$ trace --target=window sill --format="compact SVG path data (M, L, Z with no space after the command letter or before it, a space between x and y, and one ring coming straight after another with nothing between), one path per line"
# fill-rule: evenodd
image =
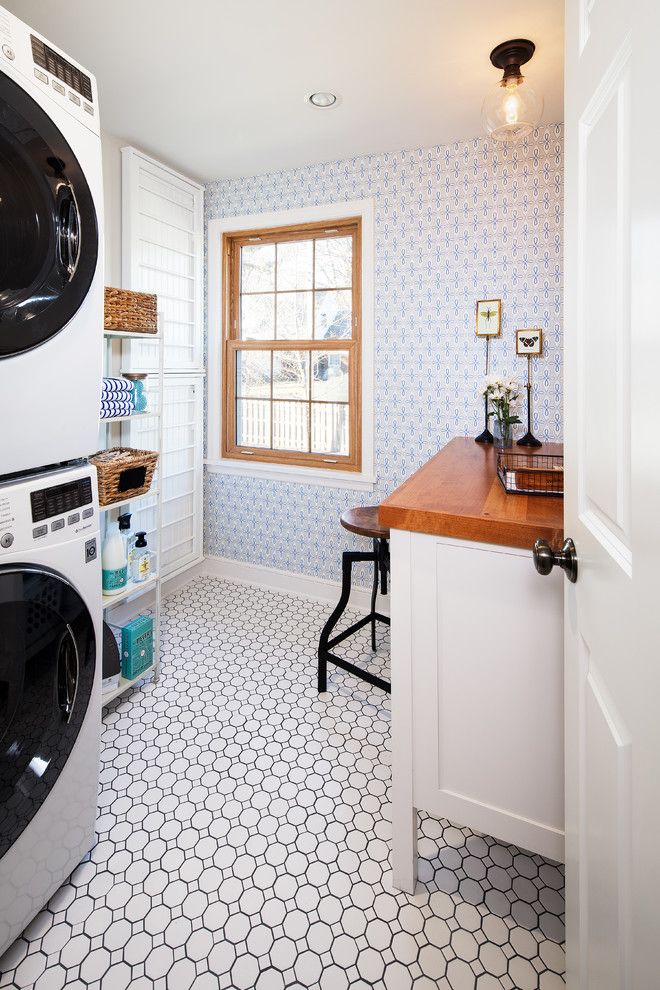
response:
M363 472L338 471L320 468L295 467L286 465L259 463L248 463L236 460L222 459L220 460L205 460L205 465L209 473L239 476L289 483L313 485L324 487L349 489L357 491L372 491L377 479L370 474Z

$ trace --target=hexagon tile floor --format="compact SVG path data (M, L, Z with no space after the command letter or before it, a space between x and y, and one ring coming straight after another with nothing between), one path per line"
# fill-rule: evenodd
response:
M391 889L389 870L389 699L337 670L331 675L328 694L319 698L315 689L315 646L329 606L268 590L200 577L165 602L162 678L113 703L105 712L97 846L0 961L0 987L85 990L284 990L370 990L514 990L559 990L563 985L563 868L443 821L420 816L420 890L413 898ZM375 664L365 634L346 653L382 669L388 664L387 639L381 640Z

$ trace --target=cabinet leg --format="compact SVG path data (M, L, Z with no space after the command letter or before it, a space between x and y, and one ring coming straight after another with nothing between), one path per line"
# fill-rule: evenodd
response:
M417 833L417 809L409 807L398 810L393 802L392 815L392 883L395 888L410 894L414 894L417 882L418 872Z

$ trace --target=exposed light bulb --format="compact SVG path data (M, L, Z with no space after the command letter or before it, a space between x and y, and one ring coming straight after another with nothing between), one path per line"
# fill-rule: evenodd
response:
M516 92L517 85L515 82L513 85L509 84L506 86L507 94L504 101L504 113L507 125L514 125L518 123L520 107L520 101Z

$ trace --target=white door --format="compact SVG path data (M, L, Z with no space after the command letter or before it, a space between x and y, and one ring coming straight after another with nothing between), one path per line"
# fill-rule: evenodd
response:
M660 15L656 0L567 0L566 94L565 365L566 534L575 540L579 565L577 584L566 584L566 825L568 986L574 990L654 990L660 986L660 586L656 563L660 560L660 186L658 47L660 40Z

